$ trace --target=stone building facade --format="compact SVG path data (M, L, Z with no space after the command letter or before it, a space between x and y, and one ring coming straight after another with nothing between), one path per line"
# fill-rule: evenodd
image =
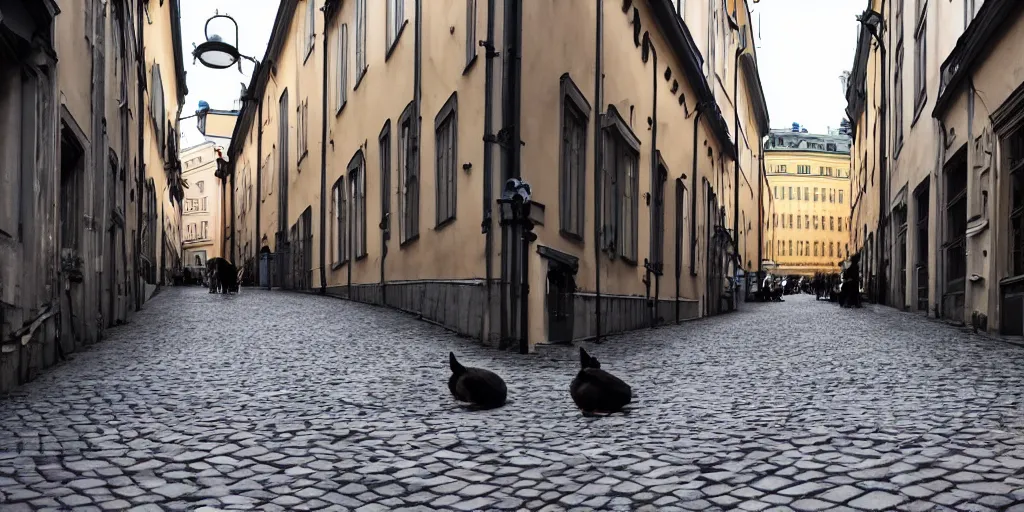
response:
M167 274L181 246L171 238L163 258L154 255L154 248L166 241L155 234L174 230L175 222L163 223L157 211L176 219L180 209L173 197L176 176L181 176L175 152L157 160L145 149L156 140L157 126L151 122L155 88L150 69L162 62L168 76L184 88L176 1L99 0L13 0L0 6L0 144L0 260L0 394L25 381L79 347L101 340L104 329L129 321L154 290L159 274ZM160 117L164 146L175 144L174 115ZM164 57L152 55L155 49L167 49Z
M285 0L279 9L267 52L249 87L227 158L236 183L235 248L243 265L252 265L266 286L311 290L396 307L497 346L571 341L713 314L732 308L730 276L760 271L765 190L762 143L768 124L753 41L754 31L746 2L646 0L619 2L560 1L400 0L366 1ZM522 179L531 185L532 235L524 245L521 229L501 221L512 213L498 204L508 179Z
M772 130L765 145L765 160L768 182L774 202L774 210L769 217L771 225L775 230L774 247L766 248L776 265L775 272L782 275L801 275L810 276L816 273L838 273L841 269L841 263L849 254L850 172L850 138L844 134L821 135L804 133L795 128L791 130Z
M865 192L863 200L854 203L851 246L864 254L866 292L876 301L991 332L1019 336L1024 334L1024 257L1024 231L1021 170L1024 154L1024 62L1018 56L1024 38L1024 3L1011 0L959 0L948 2L898 0L893 2L870 2L865 14L848 96L850 118L857 118L854 142L854 180Z

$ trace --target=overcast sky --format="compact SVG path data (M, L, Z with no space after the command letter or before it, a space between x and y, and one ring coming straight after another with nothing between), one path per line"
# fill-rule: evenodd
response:
M852 66L858 26L855 17L866 7L866 0L762 0L757 4L751 4L760 39L757 52L761 77L770 113L772 128L789 128L792 122L798 122L814 134L837 128L844 116L845 98L839 76ZM235 18L239 27L239 50L245 54L262 60L279 2L275 0L182 0L182 33L189 90L182 116L194 114L199 100L206 100L215 109L233 109L243 81L248 85L253 66L243 60L243 75L235 68L212 70L191 61L193 45L204 41L204 22L218 10ZM192 119L183 123L182 146L187 147L203 141ZM218 19L209 25L211 33L219 33L226 42L233 42L232 28L228 20Z
M757 5L753 4L755 28L759 27L761 40L757 52L760 74L769 110L772 128L788 128L796 121L813 133L826 133L827 128L836 129L845 115L845 95L839 78L843 71L851 69L856 48L858 25L855 16L866 8L867 0L761 0Z
M280 0L181 0L181 29L189 92L181 116L193 115L201 99L207 101L213 109L231 110L237 107L235 103L241 92L241 83L249 84L253 67L251 62L243 60L241 75L236 67L220 70L207 68L197 61L193 63L192 51L194 45L205 41L204 24L219 9L220 14L228 14L237 20L240 53L262 60ZM210 33L220 35L225 42L234 44L234 27L228 19L218 18L210 22ZM203 138L196 128L195 119L182 121L182 147L186 148L202 142Z

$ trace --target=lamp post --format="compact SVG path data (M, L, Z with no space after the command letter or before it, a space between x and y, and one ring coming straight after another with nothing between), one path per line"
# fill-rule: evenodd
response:
M192 54L195 62L197 60L205 66L212 69L225 69L237 64L239 72L242 73L241 58L254 63L254 75L258 74L260 67L260 63L257 59L240 53L238 49L238 24L234 18L226 14L220 14L219 10L215 10L215 15L209 18L204 25L204 34L206 41L194 47ZM253 95L251 91L246 91L241 101L258 101L258 153L256 165L256 176L257 196L255 214L255 230L256 244L253 250L260 251L260 202L258 198L261 196L262 132L263 127L262 118L262 102ZM234 28L234 44L226 43L221 36L215 33L211 34L209 29L211 22L220 18L227 20ZM197 125L201 133L205 134L206 117L210 108L208 102L200 101L199 108L196 112ZM234 211L232 207L231 220L231 227L232 253L234 252L236 227ZM234 181L234 169L231 168L231 176ZM259 275L258 269L253 269L255 275Z
M529 184L520 178L512 178L507 180L501 197L497 201L499 206L500 226L512 228L513 237L517 226L520 230L521 248L518 255L519 270L518 274L519 286L519 318L520 322L519 343L519 353L524 354L529 353L528 315L529 271L529 244L537 240L537 235L533 232L534 224L530 218L531 206L531 188ZM512 258L512 265L516 264L516 258Z

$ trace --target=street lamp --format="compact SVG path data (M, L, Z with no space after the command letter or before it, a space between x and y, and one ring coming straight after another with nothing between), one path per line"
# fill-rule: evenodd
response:
M513 228L520 227L521 247L519 253L520 315L519 352L526 355L529 351L528 325L529 259L529 247L530 243L537 240L537 235L533 232L534 224L530 218L531 206L531 186L520 178L510 178L506 183L501 198L497 200L499 206L500 226Z
M215 15L208 19L204 27L204 33L206 41L194 47L192 54L197 59L205 66L214 69L226 69L237 63L240 71L242 73L240 59L249 60L258 66L259 62L254 58L242 54L237 50L238 40L238 24L230 15L220 15L219 11L215 11ZM226 18L234 27L235 37L233 45L224 41L222 37L215 33L210 35L209 28L210 23L216 18Z

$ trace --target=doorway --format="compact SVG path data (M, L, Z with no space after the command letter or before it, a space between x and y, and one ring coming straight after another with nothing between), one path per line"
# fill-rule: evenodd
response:
M967 151L965 145L946 166L945 171L946 203L945 208L946 224L945 241L943 245L945 264L944 280L945 284L942 301L941 318L959 323L964 323L966 267L967 185Z
M928 313L929 293L929 269L928 265L929 231L930 185L930 180L926 178L923 183L918 186L914 193L914 198L916 205L915 225L916 233L915 268L916 290L916 310Z

